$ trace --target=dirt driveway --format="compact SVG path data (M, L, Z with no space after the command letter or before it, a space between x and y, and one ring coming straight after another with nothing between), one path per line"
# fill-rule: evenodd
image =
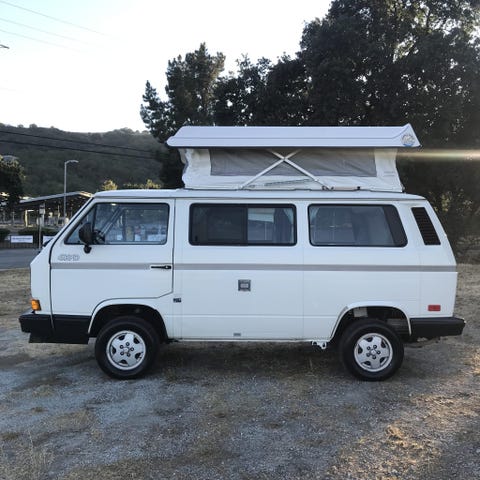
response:
M354 479L480 479L480 321L478 317L480 286L480 266L461 265L457 313L469 320L464 335L421 348L407 348L403 367L391 380L381 383L363 383L345 374L333 351L322 352L307 345L277 344L239 346L235 345L172 344L164 348L152 373L144 379L127 382L114 381L104 375L94 362L93 345L83 346L28 344L28 335L20 333L17 318L29 305L28 270L0 271L0 476L1 480L38 479Z

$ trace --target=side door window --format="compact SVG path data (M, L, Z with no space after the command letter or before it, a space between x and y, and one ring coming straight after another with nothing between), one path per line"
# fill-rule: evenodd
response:
M292 246L296 244L296 213L293 205L267 205L193 204L191 208L190 227L190 245L211 245L262 246Z

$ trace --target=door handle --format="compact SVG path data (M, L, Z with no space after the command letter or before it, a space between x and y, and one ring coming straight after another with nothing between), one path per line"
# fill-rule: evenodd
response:
M156 269L171 270L172 268L172 266L167 264L165 265L151 265L150 268L152 269Z

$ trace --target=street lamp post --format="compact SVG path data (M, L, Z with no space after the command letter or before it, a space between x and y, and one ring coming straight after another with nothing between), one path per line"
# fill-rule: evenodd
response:
M70 163L80 163L76 160L68 160L64 162L64 187L63 208L63 223L65 226L66 214L66 202L67 182L67 165Z
M44 225L44 216L46 211L45 206L45 204L41 204L39 207L38 214L38 228L39 226L38 235L38 247L39 251L41 250L42 246L42 228Z

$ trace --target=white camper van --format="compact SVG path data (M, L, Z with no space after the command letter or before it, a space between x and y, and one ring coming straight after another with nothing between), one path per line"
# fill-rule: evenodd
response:
M95 354L100 367L113 378L126 379L142 376L154 362L160 344L175 341L230 342L309 342L324 348L336 344L346 369L363 380L384 380L401 366L405 342L463 333L464 321L454 316L457 267L449 243L433 209L424 198L404 193L395 166L396 150L420 145L411 126L395 127L183 127L167 143L179 149L185 165L185 190L110 191L97 193L31 263L32 311L20 316L22 331L30 333L30 342L86 343L96 336Z

